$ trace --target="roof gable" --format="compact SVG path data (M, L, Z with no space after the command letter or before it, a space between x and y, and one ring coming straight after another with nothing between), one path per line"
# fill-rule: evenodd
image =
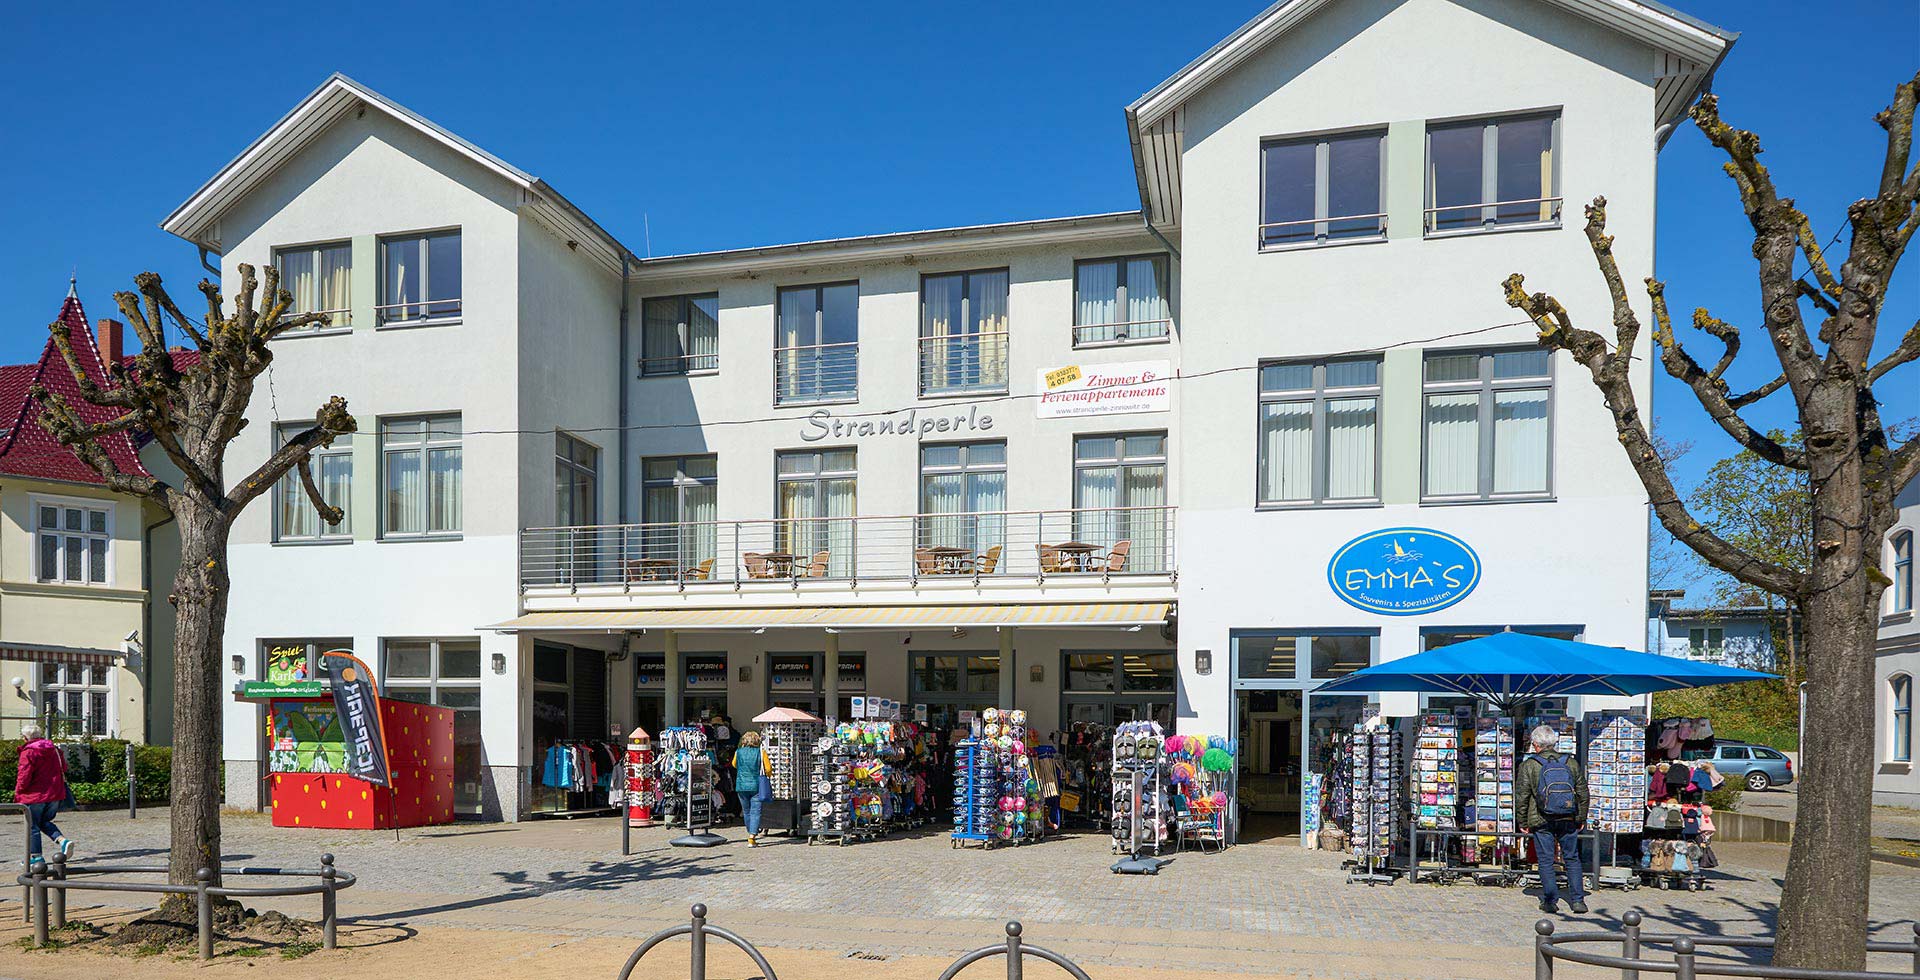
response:
M64 482L103 485L105 481L70 449L60 444L40 423L46 406L30 392L35 384L60 395L84 422L101 423L117 417L116 409L94 405L81 396L79 386L50 336L36 364L0 367L0 414L8 428L0 440L0 473ZM66 330L75 358L88 378L103 387L113 387L80 302L71 292L64 302L56 325ZM102 436L97 442L120 473L151 476L140 460L132 437L123 431Z

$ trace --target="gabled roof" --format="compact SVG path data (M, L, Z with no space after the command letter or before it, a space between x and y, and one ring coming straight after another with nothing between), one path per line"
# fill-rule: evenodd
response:
M1177 226L1180 212L1180 159L1184 138L1182 108L1195 95L1335 0L1279 0L1125 108L1142 209L1156 226ZM1738 36L1651 0L1539 0L1565 9L1649 45L1660 53L1656 86L1656 135L1664 142L1666 126L1679 118L1710 82L1712 74Z
M251 144L161 222L161 229L216 252L224 249L216 231L219 216L340 119L364 106L377 110L508 182L522 194L522 203L568 241L575 241L603 264L616 271L630 254L616 239L545 182L337 71Z
M59 444L40 422L45 406L29 392L36 383L62 396L84 421L98 424L116 417L116 409L93 405L81 396L78 385L50 336L36 364L0 367L0 418L8 428L0 440L0 473L61 482L102 485L106 482L71 450ZM76 359L89 378L103 387L112 386L80 301L71 293L65 300L56 323L66 330ZM127 432L116 432L100 438L99 445L120 472L132 475L150 475L141 462L133 439Z

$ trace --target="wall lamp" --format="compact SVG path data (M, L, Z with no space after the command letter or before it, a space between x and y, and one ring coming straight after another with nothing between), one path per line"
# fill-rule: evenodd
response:
M232 672L237 675L242 675L245 671L245 659L244 655L236 654L231 657Z
M499 652L492 653L491 661L493 672L497 675L503 675L506 671L506 658L504 654Z
M1212 654L1210 649L1196 649L1194 659L1195 673L1203 676L1212 674Z

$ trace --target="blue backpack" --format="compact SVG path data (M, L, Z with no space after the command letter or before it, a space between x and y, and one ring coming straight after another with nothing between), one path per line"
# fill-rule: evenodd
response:
M1541 769L1534 792L1536 801L1542 813L1550 817L1569 817L1574 815L1576 803L1575 780L1571 767L1564 755L1556 754L1548 758L1537 754L1531 757L1540 764Z

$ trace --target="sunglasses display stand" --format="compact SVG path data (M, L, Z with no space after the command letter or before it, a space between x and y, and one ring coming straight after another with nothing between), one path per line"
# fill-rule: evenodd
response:
M767 722L763 727L763 748L771 774L771 798L763 808L763 829L796 832L802 828L810 807L810 783L807 778L812 768L812 748L825 732L824 726L817 721Z
M1167 812L1168 808L1167 770L1163 750L1165 735L1159 724L1149 721L1126 722L1116 729L1112 742L1112 851L1138 855L1143 848L1157 855L1168 842Z

